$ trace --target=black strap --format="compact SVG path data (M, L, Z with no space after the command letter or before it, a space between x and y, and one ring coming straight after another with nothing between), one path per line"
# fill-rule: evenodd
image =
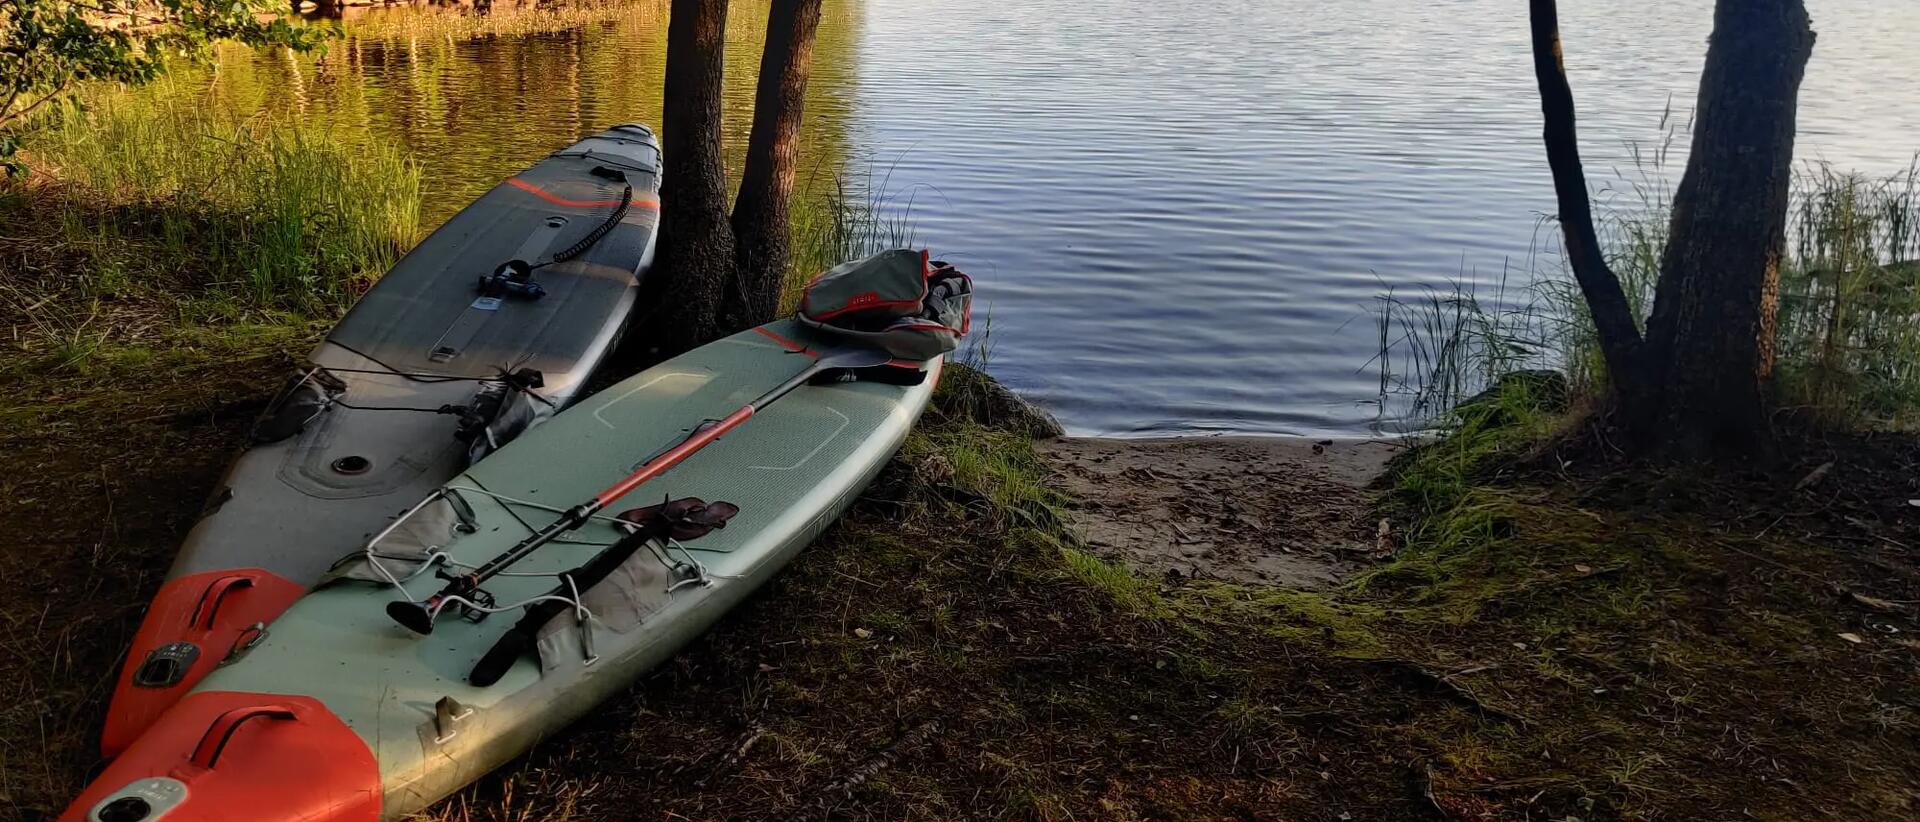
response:
M573 245L556 254L548 261L530 266L530 270L534 270L574 259L589 249L621 222L631 205L633 187L623 172L603 166L596 166L590 173L608 179L624 182L623 192L615 209L606 220Z

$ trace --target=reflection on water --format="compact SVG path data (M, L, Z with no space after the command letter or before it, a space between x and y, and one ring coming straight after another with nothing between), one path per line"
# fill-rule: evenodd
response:
M1524 4L1505 0L1230 0L1206 5L1134 0L981 3L970 0L871 0L862 39L859 143L892 163L894 185L926 185L916 208L922 238L975 272L992 301L994 372L1058 410L1071 428L1103 432L1222 431L1360 434L1369 430L1376 376L1364 367L1378 343L1368 306L1390 284L1404 295L1472 268L1485 281L1499 278L1504 262L1525 270L1538 216L1554 209L1542 150ZM1920 2L1808 0L1820 36L1803 94L1801 155L1877 172L1902 167L1920 142ZM1711 0L1588 0L1560 5L1590 174L1598 183L1626 161L1622 140L1656 141L1660 114L1671 95L1682 114L1690 106L1711 22ZM927 61L898 47L931 36L961 56Z
M428 190L427 221L435 225L492 185L546 153L613 124L638 120L658 128L663 84L666 0L637 0L633 3L583 11L568 19L575 27L522 33L547 17L523 13L527 27L511 22L517 12L505 2L495 3L495 18L508 18L503 35L471 36L476 25L461 23L462 10L430 6L344 9L344 35L318 57L300 57L281 49L257 53L233 47L222 52L215 72L180 84L179 93L209 94L244 111L289 112L358 139L396 142L410 149L423 165ZM811 96L802 137L803 176L844 165L850 109L845 92L856 75L857 5L838 2L823 22L815 54L819 92ZM750 126L756 68L764 40L765 2L735 2L730 21L724 120L732 172L736 172Z
M994 372L1056 409L1071 428L1085 432L1223 431L1358 434L1371 430L1375 331L1366 313L1375 293L1442 284L1465 268L1490 281L1510 265L1524 281L1538 216L1553 206L1540 147L1524 5L1506 0L1167 3L1162 0L1023 0L828 0L807 111L806 165L884 177L897 209L911 208L922 240L978 277L990 315ZM458 40L404 18L433 11L380 9L348 23L357 32L320 60L228 53L212 89L248 107L287 107L369 139L400 141L420 155L441 217L504 175L568 140L623 120L658 122L665 2L645 0L571 31ZM1802 96L1801 156L1880 173L1905 165L1920 136L1920 5L1904 0L1809 0L1820 37ZM1663 107L1689 108L1710 24L1711 0L1592 0L1565 4L1562 17L1591 176L1601 182L1626 161L1625 140L1656 141ZM729 146L743 148L765 4L735 0L727 78Z

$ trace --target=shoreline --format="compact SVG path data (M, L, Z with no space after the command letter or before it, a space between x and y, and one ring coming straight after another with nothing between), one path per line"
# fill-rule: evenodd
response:
M1404 443L1382 440L1253 435L1132 437L1064 437L1036 442L1035 449L1052 468L1049 479L1075 501L1068 506L1068 520L1095 555L1107 561L1121 560L1147 578L1181 578L1270 585L1313 591L1329 589L1390 551L1382 549L1378 524L1370 515L1390 458L1406 449Z

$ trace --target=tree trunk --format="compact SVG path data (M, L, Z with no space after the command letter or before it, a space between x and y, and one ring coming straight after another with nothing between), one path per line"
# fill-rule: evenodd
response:
M821 13L822 0L774 0L771 6L757 87L754 118L740 190L735 201L731 224L737 244L737 272L726 299L728 328L737 330L772 320L778 310L789 265L789 207L813 45Z
M1540 92L1544 123L1543 138L1554 183L1565 254L1591 315L1617 404L1630 412L1648 406L1651 379L1637 322L1620 281L1606 263L1593 222L1587 186L1578 148L1574 99L1566 76L1555 0L1530 0L1530 17L1535 75Z
M687 350L719 336L718 312L734 268L734 238L727 219L727 196L721 149L723 55L727 0L672 0L669 23L662 124L664 162L659 247L651 291L656 309L640 331L655 359Z
M1663 370L1660 411L1646 431L1668 454L1682 457L1737 456L1768 448L1769 385L1773 367L1779 264L1784 248L1799 87L1815 40L1803 0L1719 0L1701 83L1689 162L1674 197L1669 234L1647 340Z
M1639 453L1670 458L1744 457L1769 451L1768 412L1778 291L1778 265L1784 249L1798 89L1814 42L1803 0L1719 0L1696 108L1690 159L1676 194L1653 308L1643 339L1617 276L1606 265L1594 228L1576 141L1572 95L1565 76L1554 0L1530 0L1535 68L1546 124L1544 139L1554 179L1568 258L1593 319L1630 445Z

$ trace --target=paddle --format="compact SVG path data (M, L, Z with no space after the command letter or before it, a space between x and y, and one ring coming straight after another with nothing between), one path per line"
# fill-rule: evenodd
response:
M485 688L497 682L521 656L535 648L540 630L551 620L577 605L572 599L603 581L649 541L671 539L683 542L693 540L725 525L726 521L739 512L738 507L723 501L708 502L690 497L623 512L619 518L633 524L633 532L606 548L580 566L558 575L560 582L546 594L527 606L521 619L504 633L472 669L468 678L471 684ZM591 661L590 629L583 625L583 648Z
M790 378L722 418L702 421L688 436L642 463L630 474L586 501L567 509L554 521L469 573L453 575L441 570L438 574L449 582L441 591L423 601L395 601L388 604L386 613L401 625L419 634L431 634L438 612L454 601L470 603L482 584L561 535L584 525L590 518L642 484L665 472L783 397L823 375L855 374L864 370L892 367L893 357L882 350L862 347L822 349L813 363Z

